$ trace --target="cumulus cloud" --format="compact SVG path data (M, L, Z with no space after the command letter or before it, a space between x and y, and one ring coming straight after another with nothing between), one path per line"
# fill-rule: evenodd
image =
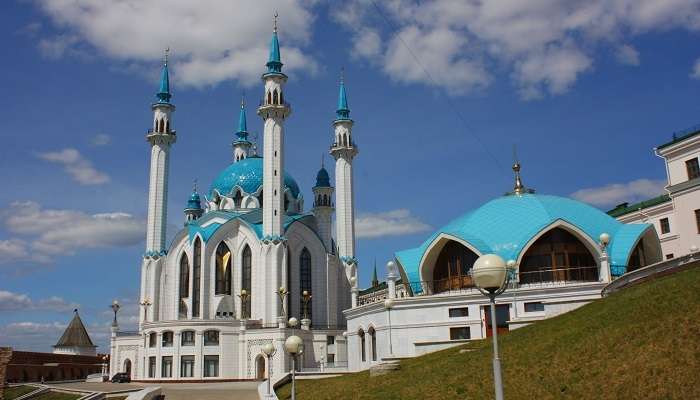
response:
M89 214L76 210L44 209L37 202L29 201L25 202L15 202L0 212L6 230L17 237L7 240L0 241L0 264L15 262L49 262L57 255L72 255L80 250L97 248L130 246L138 243L144 238L144 224L129 214L120 212Z
M142 1L138 0L106 1L82 0L36 0L40 10L49 17L58 32L56 36L43 38L39 43L41 51L59 57L68 54L68 49L85 48L121 61L132 69L135 65L154 67L166 47L170 47L173 78L182 84L194 86L212 85L228 79L238 80L245 85L257 84L266 60L274 10L278 12L281 49L286 71L303 71L314 73L318 67L316 61L305 50L310 41L314 17L312 10L316 1L241 0L234 2L225 0L177 1L164 0Z
M53 296L35 301L31 299L28 295L2 290L0 290L0 311L28 311L32 310L39 311L50 311L65 312L79 307L77 303L68 302L62 298L57 296Z
M62 165L65 171L77 182L84 185L94 185L106 183L110 181L110 177L106 174L96 169L89 160L84 157L78 150L71 148L67 148L59 151L40 153L37 156L42 159L57 164Z
M528 1L514 0L492 1L465 0L395 1L351 0L334 9L333 16L352 36L354 44L350 51L354 57L365 59L394 79L407 83L421 83L442 88L453 95L482 88L494 80L490 77L494 71L508 71L524 99L564 93L584 74L592 70L599 47L611 47L618 61L630 65L639 65L639 53L627 43L633 37L651 32L675 29L700 31L700 0L654 0ZM406 49L408 45L418 57L419 64ZM421 72L422 67L429 71Z
M621 45L616 52L616 57L618 61L622 64L633 66L637 66L640 64L639 53L635 48L629 45Z
M377 213L364 213L359 215L356 219L356 234L358 238L374 238L390 236L397 236L423 232L430 229L430 226L421 221L407 209L398 209L385 212Z
M634 202L648 199L663 194L666 182L661 180L640 179L625 183L616 183L610 184L600 187L587 188L579 190L571 194L572 198L598 206L611 206L626 202Z
M99 133L92 137L90 143L94 146L103 146L107 145L111 143L111 137L108 135L103 133Z

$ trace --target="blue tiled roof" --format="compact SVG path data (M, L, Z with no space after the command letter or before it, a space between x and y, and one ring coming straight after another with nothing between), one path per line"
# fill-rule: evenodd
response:
M193 191L187 203L186 209L201 209L201 202L200 195L195 191Z
M442 233L465 241L478 250L481 254L496 253L506 260L518 258L525 245L543 229L558 220L562 220L578 228L597 243L601 233L607 232L611 238L608 250L611 260L611 266L618 269L626 267L629 256L638 240L647 229L654 228L649 224L623 224L599 210L584 203L567 198L547 195L525 194L520 196L512 195L501 197L488 202L479 208L463 215L449 223L434 233L419 247L398 252L394 255L403 268L409 281L420 281L420 263L427 248Z
M199 233L206 243L213 234L224 224L234 219L238 219L251 228L259 239L263 239L262 224L263 220L262 209L257 209L242 213L230 211L212 211L208 212L201 218L188 223L186 227L190 242ZM285 233L292 223L308 218L314 218L312 213L307 213L303 214L297 214L285 215L283 226ZM212 219L225 219L222 223L217 222L209 223Z
M212 185L209 192L212 196L215 189L222 195L227 195L231 194L235 187L240 187L246 194L254 194L261 188L263 180L263 159L260 157L250 157L230 165L219 174ZM284 184L291 192L294 198L298 197L300 192L298 184L286 171L284 174Z
M327 171L323 166L318 172L317 174L316 181L316 187L330 187L330 179L329 175Z
M159 91L156 95L159 103L169 103L171 96L169 88L169 75L167 61L163 66L161 71Z

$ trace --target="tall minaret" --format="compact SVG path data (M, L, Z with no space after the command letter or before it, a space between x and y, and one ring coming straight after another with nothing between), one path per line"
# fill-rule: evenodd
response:
M146 255L160 256L165 254L166 249L165 244L167 217L167 204L169 159L170 147L176 140L176 134L172 127L172 114L175 110L175 106L170 103L171 95L169 89L168 58L168 49L165 56L160 79L160 88L157 94L158 101L152 104L152 109L154 113L153 124L146 137L151 146L149 193L146 244Z
M332 217L334 210L332 201L334 189L331 185L329 175L324 166L322 158L321 168L317 174L315 186L312 188L314 196L313 210L312 211L316 218L320 236L326 248L329 253L334 253L334 249L332 249Z
M337 233L336 237L339 256L348 267L356 265L355 254L354 203L352 162L354 157L359 153L352 137L353 120L349 118L350 111L348 106L343 74L341 75L338 104L336 118L333 122L335 133L335 142L331 145L330 153L336 160L335 174L336 191L336 225Z
M270 45L269 59L266 65L268 71L261 76L264 83L264 97L261 105L256 112L264 120L263 137L264 142L263 159L263 237L277 238L282 236L282 225L284 218L283 170L284 160L284 131L283 122L290 114L291 110L289 105L284 101L283 87L287 80L287 76L281 72L282 65L277 34L277 15L275 15L274 29Z
M248 139L247 122L244 98L241 101L241 107L239 117L238 131L236 133L237 139L232 143L234 163L235 162L241 161L249 156L249 151L252 145L252 144Z
M277 34L277 16L276 13L266 73L261 76L264 83L264 97L256 113L264 120L263 135L263 215L263 234L261 250L264 284L260 291L251 293L252 319L263 319L265 323L284 322L280 303L270 295L281 287L288 287L287 276L287 242L284 237L283 224L285 214L283 176L284 178L284 120L290 115L291 109L284 99L283 87L287 80L287 76L281 72L282 65Z

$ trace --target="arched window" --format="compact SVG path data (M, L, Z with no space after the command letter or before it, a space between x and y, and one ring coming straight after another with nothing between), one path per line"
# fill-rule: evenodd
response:
M364 362L366 361L365 347L365 336L364 332L361 328L358 333L358 335L360 339L360 347L361 357L361 361Z
M187 256L184 252L180 260L179 283L179 318L183 319L187 317L187 310L186 305L183 299L189 297L189 264Z
M267 104L271 104L272 102L272 97L271 92L268 92L267 95Z
M289 209L290 201L288 196L286 195L284 195L284 210L289 212L290 211Z
M165 126L165 132L170 132L169 121L170 120L166 121Z
M280 104L284 104L283 95L283 94L281 90L279 93L279 102Z
M243 198L240 190L237 190L236 193L233 198L235 208L240 208L242 205L242 198Z
M245 313L249 318L251 315L251 287L252 259L252 253L250 248L247 244L243 251L242 256L241 285L241 289L245 289L249 295L245 305Z
M258 196L259 208L262 208L263 206L264 194L263 190L261 190Z
M595 259L586 246L575 236L567 230L557 227L545 233L532 244L522 258L519 269L519 280L521 284L526 283L568 281L598 281L598 267Z
M374 328L375 327L370 327L368 331L368 333L370 336L371 356L371 360L373 361L377 361L377 351L376 332Z
M439 254L433 272L433 292L435 293L472 287L472 280L469 271L478 257L476 254L458 242L454 241L448 241Z
M273 92L273 104L279 104L278 91L275 89Z
M311 254L305 247L300 254L300 295L305 291L312 293L312 265ZM312 301L309 301L307 308L307 315L308 319L312 319ZM304 316L304 309L303 296L300 296L300 309L302 317Z
M215 261L215 295L231 295L231 253L227 245L223 241L217 246Z
M193 259L193 279L192 302L192 317L200 317L200 302L201 280L201 241L199 237L197 237L194 244Z

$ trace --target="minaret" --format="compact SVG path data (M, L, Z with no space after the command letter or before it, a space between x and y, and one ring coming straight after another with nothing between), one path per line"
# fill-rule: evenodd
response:
M192 193L189 198L187 204L186 208L184 209L185 219L185 225L191 222L196 220L201 217L204 211L201 206L201 199L199 194L197 190L197 183L195 179Z
M146 137L151 146L148 212L146 240L146 256L160 256L165 254L166 250L165 243L167 219L167 203L169 160L170 146L176 142L176 134L172 127L172 114L175 110L175 106L170 103L171 94L169 88L168 57L168 49L166 51L160 79L160 88L156 96L158 100L151 105L154 113L153 124Z
M329 253L334 253L332 246L332 217L334 210L332 199L334 190L330 183L330 178L328 173L324 166L322 157L321 168L317 174L315 186L312 188L314 196L313 210L312 211L316 218L320 236L326 248Z
M333 122L335 133L335 140L330 149L330 154L336 159L335 176L335 182L337 190L336 199L336 225L337 233L336 237L339 255L347 267L356 265L355 251L354 206L353 179L352 163L354 157L358 154L358 150L353 140L352 135L353 120L349 116L350 112L348 105L343 75L341 74L338 104L336 112L336 118Z
M283 122L289 116L291 111L290 107L284 100L283 87L287 80L287 76L281 72L282 65L277 34L276 14L274 27L270 46L269 59L266 65L268 71L261 76L264 83L264 97L261 105L256 112L264 120L263 139L264 143L263 160L263 237L278 238L282 236L282 225L284 218L283 170L284 160L284 131Z
M380 285L379 284L377 273L376 258L374 262L374 267L372 281L371 285L372 287L376 287Z
M244 98L241 101L241 107L239 117L238 130L236 133L237 139L232 143L233 151L233 157L235 163L249 157L249 151L252 145L252 144L248 139L247 122Z

